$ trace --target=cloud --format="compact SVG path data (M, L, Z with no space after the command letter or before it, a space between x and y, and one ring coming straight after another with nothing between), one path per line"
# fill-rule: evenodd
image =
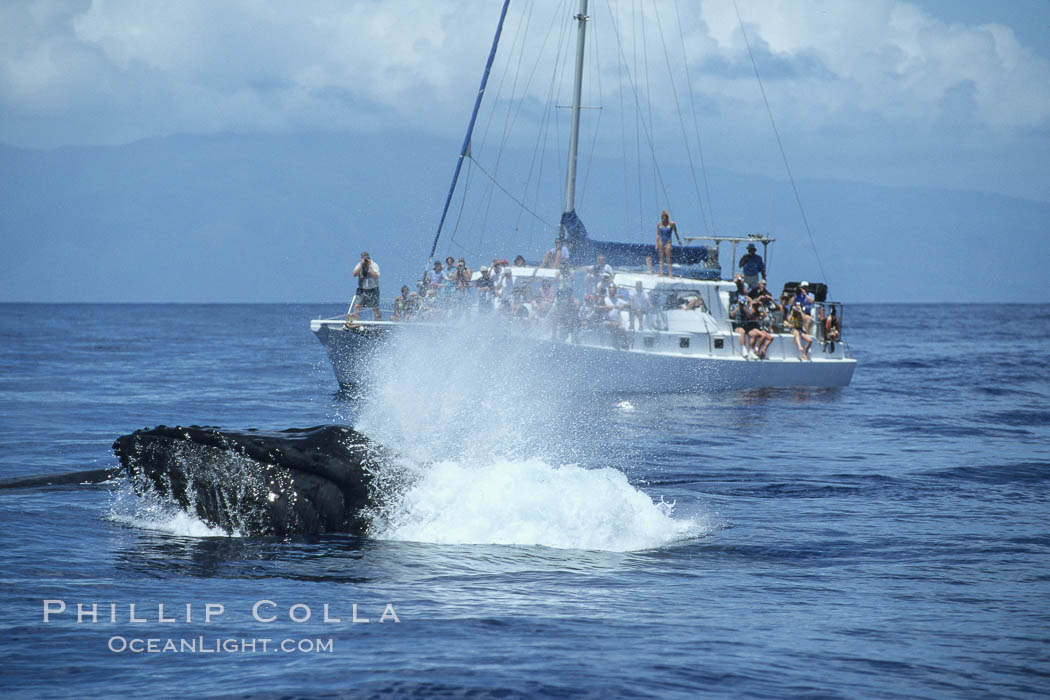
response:
M142 2L134 0L18 0L0 6L0 143L46 148L69 143L122 143L157 134L254 131L424 129L452 138L460 135L493 31L499 6L487 0L308 0L300 3L193 0ZM994 23L972 26L945 22L902 0L840 0L806 3L789 0L749 0L739 8L778 123L802 142L840 138L828 148L857 149L858 125L879 129L862 137L880 152L913 138L939 139L941 149L959 146L944 139L980 136L975 148L1017 147L1014 137L1038 141L1050 122L1050 63L1019 42L1012 28ZM673 96L686 101L684 75L660 79L666 61L678 65L686 55L697 103L707 116L732 117L732 124L709 126L712 137L750 144L769 129L733 3L722 0L695 3L659 0L651 4L618 2L593 4L591 46L599 49L601 95L590 73L587 99L607 107L648 87L654 118L664 129L677 128ZM538 105L566 100L573 33L567 21L575 3L527 0L513 6L490 92L529 98L528 119ZM548 75L557 62L563 74L553 86Z
M1020 44L1011 28L994 24L971 26L944 23L911 4L886 0L863 3L798 3L779 0L756 0L740 8L753 44L760 42L772 56L787 58L812 54L837 80L815 74L808 81L811 87L820 84L822 101L833 111L848 109L875 112L900 123L929 127L940 117L940 102L945 93L966 80L974 84L978 120L990 128L999 130L1038 125L1050 119L1050 63ZM704 3L702 17L716 43L716 51L731 57L745 48L732 4Z

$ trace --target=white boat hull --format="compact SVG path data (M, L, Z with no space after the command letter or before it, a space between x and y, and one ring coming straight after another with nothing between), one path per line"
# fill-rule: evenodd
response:
M849 384L857 363L848 353L848 346L838 342L834 353L822 352L819 344L814 344L810 361L800 361L792 335L779 334L767 352L767 360L750 360L742 357L734 334L687 333L640 331L627 334L633 347L625 350L612 347L611 336L601 328L582 335L579 343L552 340L533 333L509 332L500 340L519 357L528 358L542 368L541 376L568 391L585 393L598 392L701 392L710 390L776 387L841 387ZM415 343L456 342L455 328L443 324L378 322L360 322L346 329L341 320L314 320L310 327L329 355L338 383L344 387L367 385L374 362L394 341Z

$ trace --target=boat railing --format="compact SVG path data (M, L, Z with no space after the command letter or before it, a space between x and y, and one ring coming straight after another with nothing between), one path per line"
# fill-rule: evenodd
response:
M729 280L736 276L738 257L738 244L762 244L762 257L768 268L768 246L777 239L764 234L746 234L741 236L735 235L719 235L683 236L682 240L688 245L695 241L702 242L710 242L715 244L709 248L713 253L708 255L709 262L719 266L720 249L721 243L728 243L732 245L731 264L731 273L728 277Z

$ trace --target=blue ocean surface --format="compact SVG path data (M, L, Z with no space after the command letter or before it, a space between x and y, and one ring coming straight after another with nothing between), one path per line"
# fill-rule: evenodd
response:
M848 305L843 330L859 362L852 384L841 390L752 390L701 395L633 394L535 400L527 377L497 374L405 353L386 386L355 396L339 390L324 352L307 328L310 317L340 315L339 305L0 305L0 479L114 467L113 439L155 424L274 429L344 423L424 464L425 476L370 536L230 537L185 514L135 495L124 481L0 490L0 691L5 697L214 696L647 696L1034 697L1050 689L1050 306Z

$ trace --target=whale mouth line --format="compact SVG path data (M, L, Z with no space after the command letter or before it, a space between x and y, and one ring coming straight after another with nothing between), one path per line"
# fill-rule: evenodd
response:
M163 496L207 525L230 534L275 535L341 533L363 534L367 528L366 508L373 503L371 477L383 452L359 433L344 426L328 425L274 432L252 430L230 431L208 426L156 426L119 437L112 446L136 493Z

